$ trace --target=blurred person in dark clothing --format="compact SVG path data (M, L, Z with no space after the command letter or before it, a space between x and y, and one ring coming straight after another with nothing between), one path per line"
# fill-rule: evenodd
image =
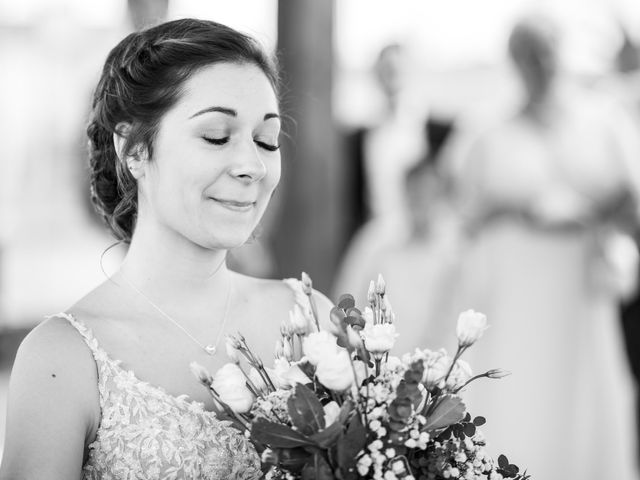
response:
M614 102L580 86L566 70L558 54L561 37L557 26L548 16L523 19L513 28L508 49L524 89L524 101L509 117L488 127L472 144L455 185L469 240L461 278L459 309L473 308L486 314L491 326L478 346L469 352L469 361L477 371L500 367L513 372L512 376L491 385L477 384L467 392L469 412L481 412L488 420L483 428L495 450L510 448L514 462L525 465L532 477L546 480L567 479L638 478L633 427L633 386L626 361L617 308L619 299L635 289L637 250L625 231L637 220L637 202L640 190L637 138L629 119ZM632 212L623 219L620 212Z

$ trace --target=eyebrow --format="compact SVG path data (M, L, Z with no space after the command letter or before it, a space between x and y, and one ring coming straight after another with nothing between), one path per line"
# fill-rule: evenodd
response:
M215 112L222 113L229 116L236 117L238 116L238 112L231 108L222 107L216 106L212 106L199 111L190 116L189 119L199 116L203 114ZM280 119L280 115L276 113L268 113L264 115L264 121L274 118Z

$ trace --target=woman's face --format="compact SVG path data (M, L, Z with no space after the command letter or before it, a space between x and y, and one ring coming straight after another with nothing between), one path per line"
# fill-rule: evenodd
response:
M260 68L251 64L220 63L205 67L186 80L180 100L162 118L154 144L153 159L143 164L144 174L139 180L139 210L138 227L148 220L179 235L202 247L214 249L229 249L243 244L251 235L261 218L273 192L279 181L281 172L279 145L280 121L276 95L269 81Z

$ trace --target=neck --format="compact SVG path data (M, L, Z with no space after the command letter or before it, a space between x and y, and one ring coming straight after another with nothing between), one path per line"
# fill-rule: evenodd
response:
M143 291L155 298L172 298L184 300L200 298L203 293L209 296L215 292L224 295L229 281L229 274L225 260L227 251L223 249L215 250L205 248L197 245L175 232L164 229L158 225L138 225L125 258L118 273Z

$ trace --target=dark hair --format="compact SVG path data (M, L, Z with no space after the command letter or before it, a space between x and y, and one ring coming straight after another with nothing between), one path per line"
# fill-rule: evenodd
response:
M145 151L150 160L153 153L153 144L161 118L179 100L185 81L203 67L217 63L254 64L262 70L278 95L279 79L275 60L267 55L256 40L229 27L212 21L189 19L182 19L164 23L148 29L128 35L109 53L93 97L91 117L88 125L91 199L95 207L117 239L130 242L137 216L137 184L131 173L118 158L112 139L119 123L125 123L130 126L125 136L124 154L130 155Z

